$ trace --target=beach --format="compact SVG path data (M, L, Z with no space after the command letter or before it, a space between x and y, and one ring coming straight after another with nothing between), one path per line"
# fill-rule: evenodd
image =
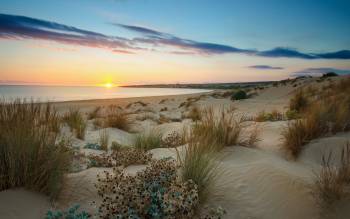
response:
M226 212L222 218L282 218L289 219L298 218L303 219L318 218L319 210L312 194L312 186L315 174L321 167L322 156L324 152L331 151L338 157L345 143L350 140L350 132L345 132L330 136L321 137L309 143L296 160L290 159L283 146L281 134L290 121L283 119L276 121L256 121L255 117L261 112L277 111L283 113L288 110L290 100L298 89L312 85L321 87L329 81L317 83L315 78L298 79L295 83L281 84L277 86L269 85L262 89L250 89L252 96L247 99L233 101L229 97L217 96L226 92L225 90L217 90L196 94L97 100L72 101L51 103L62 116L73 108L82 112L85 118L89 118L89 113L100 106L102 112L113 106L128 114L132 122L128 130L110 127L96 127L94 121L103 117L103 113L95 118L87 120L87 126L84 139L76 138L65 124L60 131L64 135L70 137L73 147L79 155L75 160L76 165L74 171L67 174L65 178L63 187L58 199L52 202L46 196L20 188L0 192L0 214L5 218L23 218L30 219L43 218L49 208L58 209L63 209L78 203L80 208L91 213L96 212L98 204L101 200L96 191L97 176L105 171L111 172L113 168L105 167L87 167L84 159L89 156L103 154L101 150L86 148L87 144L99 142L102 130L109 134L108 150L112 150L112 142L132 147L135 136L141 133L157 132L163 136L167 136L174 132L182 132L185 127L189 127L196 123L188 114L194 106L203 109L213 109L215 115L219 117L220 111L234 112L235 117L245 117L243 130L249 130L256 126L259 130L259 136L254 146L244 146L240 145L225 147L219 153L219 162L222 173L218 175L212 192L209 196L207 203L200 207L204 213L209 206L222 207ZM170 158L177 161L185 149L187 144L169 148L156 148L149 151L155 159ZM126 166L125 171L129 174L134 175L148 165L138 164ZM337 211L336 218L347 218L349 211L342 205ZM189 107L185 104L190 102Z

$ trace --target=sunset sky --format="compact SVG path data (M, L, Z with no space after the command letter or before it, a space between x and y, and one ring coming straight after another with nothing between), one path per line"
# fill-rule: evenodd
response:
M350 1L324 0L282 0L250 0L244 1L226 0L83 0L0 0L0 84L94 85L110 82L117 84L186 83L227 82L278 80L298 75L315 75L325 72L332 71L342 74L350 73Z

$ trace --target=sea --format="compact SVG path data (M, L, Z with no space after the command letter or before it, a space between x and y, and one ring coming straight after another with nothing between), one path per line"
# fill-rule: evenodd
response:
M123 98L137 97L154 96L178 95L185 94L192 94L210 91L211 90L199 89L168 88L145 88L113 87L109 88L105 87L79 86L51 86L17 85L0 85L0 98L7 100L13 100L18 98L30 100L37 102L60 102L64 101L87 100L100 99Z

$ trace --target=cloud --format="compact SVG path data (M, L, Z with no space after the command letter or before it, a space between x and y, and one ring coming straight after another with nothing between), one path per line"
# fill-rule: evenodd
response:
M100 33L85 30L61 24L28 17L11 15L0 14L0 38L11 39L32 39L47 40L67 44L71 44L91 47L115 49L119 48L124 49L133 49L130 45L130 40L124 38L108 36Z
M281 67L276 67L268 65L255 65L251 66L248 66L248 68L251 68L261 70L281 70L285 68Z
M277 47L273 49L264 51L251 50L245 49L241 49L227 45L218 44L201 42L180 38L170 34L143 27L120 24L113 24L115 25L143 35L143 36L147 38L138 38L137 40L154 45L161 45L174 46L182 49L189 50L193 50L201 54L216 54L235 53L239 53L249 55L265 57L276 58L289 58L312 59L350 59L350 50L344 50L335 52L321 53L304 53L300 52L295 49L284 47Z
M312 76L320 76L325 73L332 72L334 72L340 75L350 74L350 69L340 69L328 67L324 67L322 68L310 68L304 69L300 71L294 72L290 75L293 76L305 76L307 75Z
M343 50L334 52L320 53L303 53L291 48L279 47L270 50L260 51L248 49L242 49L228 45L206 42L202 42L178 37L174 35L139 26L120 24L113 24L113 25L138 33L140 36L130 39L118 36L109 36L104 34L78 28L49 21L22 16L0 14L0 39L18 39L16 40L30 39L54 41L60 43L77 45L98 48L108 49L114 52L132 54L139 50L147 50L152 51L160 49L164 49L169 53L183 55L195 54L200 55L239 54L254 56L274 58L289 58L312 59L350 59L350 50ZM168 46L171 49L167 50Z

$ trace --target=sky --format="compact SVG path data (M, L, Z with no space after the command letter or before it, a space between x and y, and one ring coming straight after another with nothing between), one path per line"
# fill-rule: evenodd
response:
M350 74L350 0L283 0L248 0L244 1L232 0L101 0L0 0L0 84L92 85L107 83L123 84L187 83L236 82L280 80L301 75L317 75L331 71L341 74Z

